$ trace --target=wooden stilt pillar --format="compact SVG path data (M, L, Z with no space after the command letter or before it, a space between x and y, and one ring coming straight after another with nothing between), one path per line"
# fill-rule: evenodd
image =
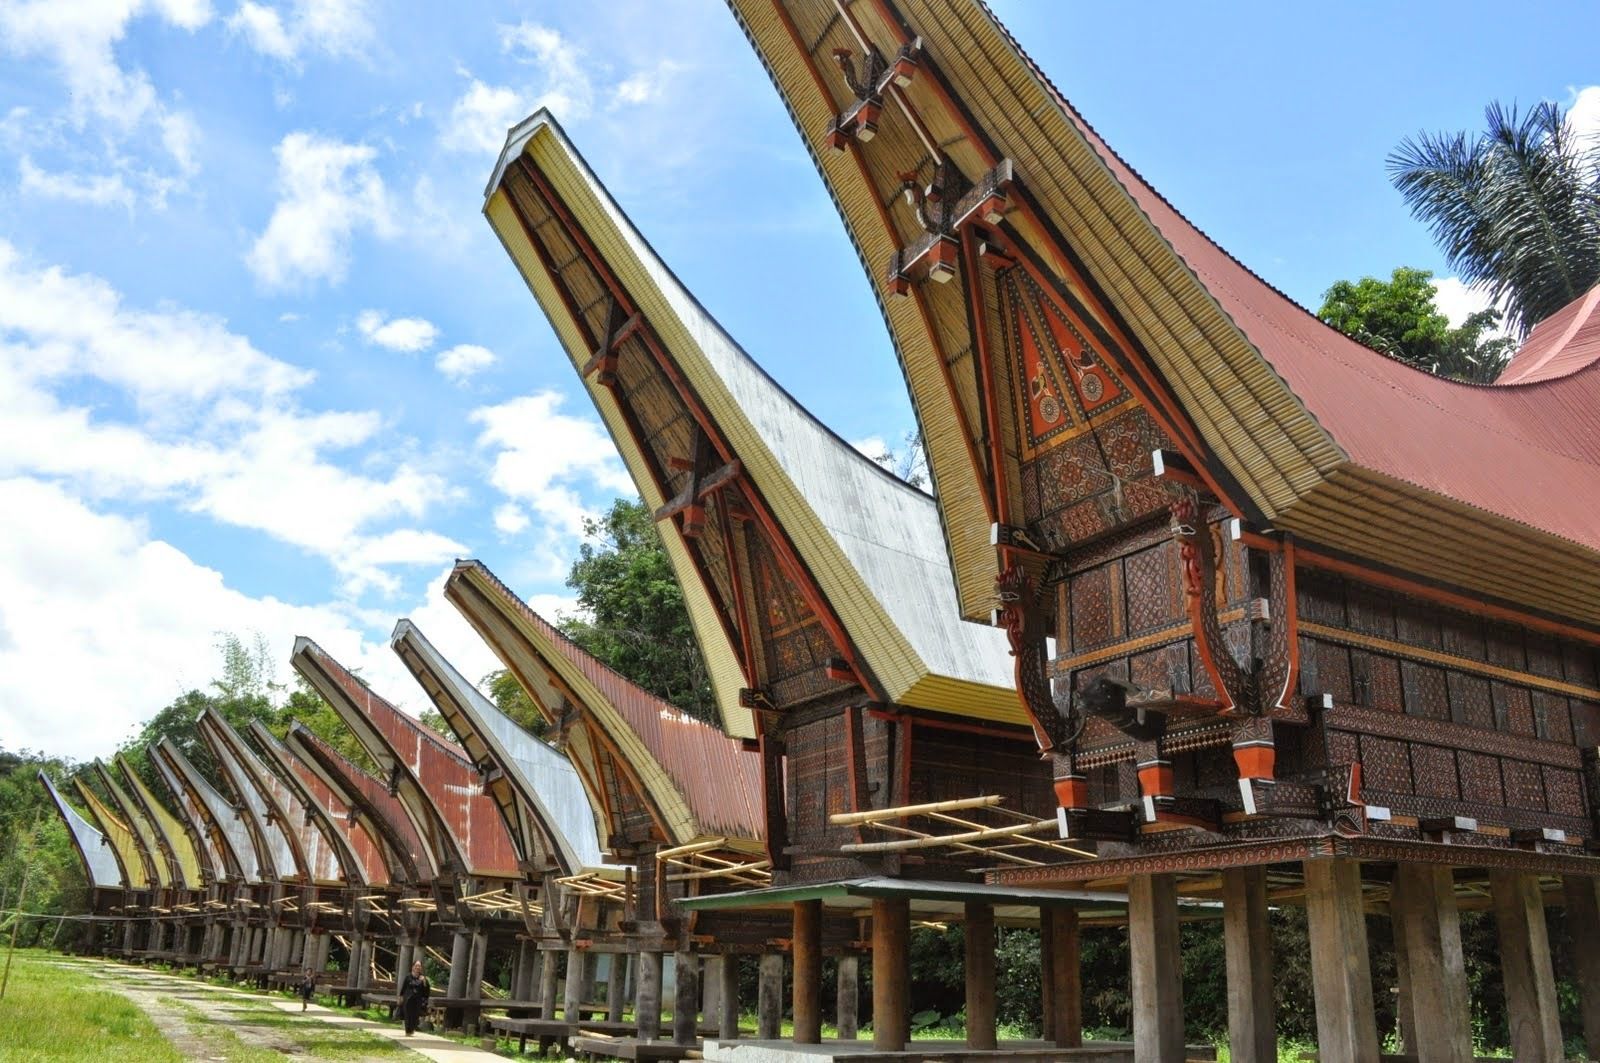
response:
M466 996L471 999L480 999L482 995L482 987L490 941L487 932L480 930L472 934L472 959L470 964Z
M1587 1051L1591 1058L1600 1058L1600 898L1597 894L1597 881L1592 877L1568 876L1563 879L1567 923L1575 969L1573 973L1579 996L1579 1003Z
M836 993L836 1026L839 1040L854 1040L858 1037L859 981L859 958L853 954L840 957L837 962Z
M532 942L525 938L520 938L518 945L518 952L510 998L520 1001L528 1001L532 999L532 984L536 959L536 952Z
M721 1007L718 1035L720 1040L737 1040L739 1036L739 1019L740 1015L739 996L739 957L734 953L722 957L718 973L721 982L719 995Z
M550 947L541 948L540 1016L547 1020L553 1020L555 1016L559 991L561 951Z
M1378 1058L1378 1047L1365 922L1358 862L1346 859L1321 859L1304 862L1319 1054L1324 1063L1355 1063Z
M1406 937L1401 924L1403 915L1398 905L1398 891L1400 887L1397 882L1395 896L1391 901L1391 929L1394 947L1396 971L1396 1003L1398 1034L1402 1052L1414 1053L1417 1042L1415 1016L1411 991L1411 977L1409 960L1406 948Z
M1553 971L1540 887L1536 876L1508 871L1490 871L1490 882L1496 919L1513 1057L1521 1063L1542 1063L1560 1061L1564 1057Z
M1052 1031L1053 1043L1059 1047L1079 1047L1082 1043L1081 984L1079 920L1077 910L1069 907L1056 907L1050 920L1049 946L1046 953L1052 973L1050 979L1052 994L1050 1009L1053 1013Z
M873 1045L876 1051L902 1052L910 1036L909 983L909 905L905 899L875 898L872 902Z
M581 1006L585 1003L584 996L586 978L585 973L588 957L587 953L574 948L567 951L563 1007L563 1017L568 1023L581 1022Z
M410 973L410 967L414 961L415 951L415 945L407 938L402 937L396 939L396 961L395 972L396 992L406 976ZM308 952L313 951L308 946Z
M1277 1053L1265 867L1229 869L1222 873L1222 890L1230 1047L1233 1063L1276 1063Z
M676 987L673 1023L673 1041L680 1045L691 1045L697 1042L699 1011L699 957L692 952L678 951L675 957L675 977Z
M660 1033L663 955L659 952L643 952L638 955L636 978L635 1012L637 1035L641 1040L652 1041L658 1038Z
M1419 1058L1442 1063L1472 1063L1471 1025L1465 968L1452 875L1448 866L1401 864L1397 869L1393 902L1399 905L1396 931L1403 936L1408 978L1405 989L1409 997L1415 1041L1406 1043L1407 1053L1415 1052Z
M701 1009L704 1025L708 1027L720 1027L723 1011L722 987L723 989L722 974L724 957L717 955L704 957L701 961Z
M821 1040L820 994L821 990L821 901L798 901L794 904L792 945L793 951L793 1009L794 1042L800 1044L818 1044Z
M1055 1039L1055 1022L1053 965L1049 962L1050 948L1053 941L1053 908L1042 905L1039 909L1040 972L1040 992L1041 1033L1043 1041L1053 1044Z
M621 1022L624 1010L627 955L619 953L610 955L610 969L607 985L607 1021L612 1022Z
M454 999L464 998L468 978L470 974L472 934L466 930L457 930L453 935L449 977L447 985L447 997ZM352 954L356 950L352 946Z
M1129 934L1135 1063L1166 1063L1184 1058L1182 993L1175 881L1169 874L1131 876L1128 883L1129 907Z
M784 957L780 954L765 954L760 957L758 976L758 1040L775 1040L780 1036L783 1004Z
M989 904L969 901L965 906L964 933L964 965L967 1026L967 1045L974 1050L992 1050L997 1047L995 978L996 972L996 940L993 910Z

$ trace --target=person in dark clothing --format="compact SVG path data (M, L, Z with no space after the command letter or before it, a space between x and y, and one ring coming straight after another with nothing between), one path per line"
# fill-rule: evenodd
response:
M302 1011L305 1011L315 992L316 980L311 970L307 968L304 972L303 978L296 991L302 1000Z
M413 1036L426 1009L431 992L431 987L423 972L422 962L414 962L410 974L404 979L399 992L406 1036Z

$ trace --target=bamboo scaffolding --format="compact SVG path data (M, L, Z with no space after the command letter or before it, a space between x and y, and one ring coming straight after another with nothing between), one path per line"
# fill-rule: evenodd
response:
M841 845L841 852L866 853L900 852L931 849L945 849L1024 866L1044 866L1049 860L1023 854L1017 850L1041 850L1038 856L1060 860L1056 855L1093 858L1094 854L1037 834L1056 829L1056 820L1037 818L1003 807L1003 797L996 794L976 797L830 815L830 824L859 826L899 836L889 840L861 841ZM944 834L900 822L918 817L959 829ZM986 823L965 815L951 813L981 811L1013 822L1006 824Z

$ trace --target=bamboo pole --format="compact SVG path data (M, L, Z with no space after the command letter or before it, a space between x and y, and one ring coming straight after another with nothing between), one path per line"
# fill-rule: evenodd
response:
M20 914L24 908L39 819L37 815L26 836L27 850L22 862L22 877L17 896L16 907L18 914L13 916L12 929L3 975L0 975L0 1000L4 999L17 941L18 932L22 921Z
M1004 798L998 794L972 798L951 800L877 810L868 810L835 814L828 817L831 825L850 825L875 822L881 820L908 817L914 815L992 807L1003 802Z
M929 835L925 837L879 842L848 843L841 846L841 851L852 852L886 852L938 847L942 845L1021 835L1056 826L1056 819L1042 819L1032 822L1006 827L982 828L962 833L943 835Z

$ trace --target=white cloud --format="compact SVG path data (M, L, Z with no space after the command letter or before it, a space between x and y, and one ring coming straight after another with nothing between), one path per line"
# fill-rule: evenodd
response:
M346 593L397 589L383 566L436 561L460 551L454 541L384 525L422 519L431 507L458 494L444 478L390 457L375 443L383 420L370 411L309 411L296 401L314 375L262 353L219 319L169 307L154 311L129 308L103 280L30 265L0 240L0 409L0 476L43 476L65 483L87 497L133 501L161 500L229 525L258 531L328 561L344 581ZM95 408L62 397L83 383L107 399ZM334 460L359 448L362 465L359 472ZM107 412L125 404L131 412L121 418Z
M245 0L227 21L230 31L244 38L255 50L268 57L290 65L297 65L304 53L314 51L335 57L364 55L372 42L374 32L365 0L295 0L287 5L277 6Z
M488 480L508 499L530 512L541 533L537 562L528 573L558 578L567 572L572 545L582 534L583 518L594 515L584 503L584 491L596 491L632 496L637 492L603 426L596 419L563 413L564 396L546 390L492 406L475 409L468 418L482 427L477 444L495 452Z
M137 183L155 205L161 206L167 193L196 171L195 149L200 133L190 117L163 100L144 70L120 66L115 52L135 18L152 17L193 33L211 20L213 13L208 0L15 0L0 4L0 49L20 58L41 57L55 67L66 87L65 119L77 131L92 127L104 143L77 152L79 168L102 168L108 159L128 182ZM42 141L52 137L48 117L34 124L13 110L9 118L18 119L17 130L25 139ZM162 173L136 156L160 148L177 173Z
M376 150L364 144L349 144L302 131L288 134L277 147L279 199L265 230L256 240L245 260L255 277L268 288L283 289L318 280L339 283L348 268L351 241L356 233L364 230L386 239L396 234L388 190L373 164Z
M1569 124L1585 143L1592 146L1600 139L1600 85L1593 85L1572 91L1572 99L1566 114L1566 119Z
M663 59L655 67L635 73L618 84L613 93L613 107L649 103L661 98L668 90L670 81L682 68L681 64L669 59Z
M367 342L393 351L416 352L431 347L437 338L440 330L426 319L414 317L389 318L381 312L369 309L361 312L357 318L357 328Z
M102 174L81 174L46 172L37 167L29 156L24 155L19 162L20 188L23 193L51 199L97 206L118 205L131 209L134 205L135 193L120 173Z
M1487 292L1478 287L1470 287L1457 277L1447 277L1434 280L1434 305L1447 317L1452 327L1459 327L1473 314L1494 306Z
M364 613L341 603L294 604L272 596L254 597L228 585L220 571L201 565L169 543L152 537L142 522L94 510L60 486L24 478L0 479L0 512L8 513L7 534L0 537L0 748L31 747L81 759L108 754L152 714L189 688L204 687L219 669L215 647L221 634L261 635L272 654L279 681L289 679L288 653L296 635L310 636L349 667L359 669L381 694L415 715L428 701L386 644L393 616ZM500 666L484 643L441 596L447 566L408 613L462 673L475 680ZM72 676L72 711L62 711L62 676Z
M490 154L498 153L505 141L507 130L535 108L516 91L508 87L489 86L473 77L467 90L453 105L440 144L449 150Z
M437 370L457 383L461 383L497 362L497 357L490 349L481 346L470 344L459 344L439 353L435 361L435 366Z
M522 508L513 502L507 502L497 507L493 514L493 521L497 530L506 535L515 535L526 529L530 523L528 516Z

